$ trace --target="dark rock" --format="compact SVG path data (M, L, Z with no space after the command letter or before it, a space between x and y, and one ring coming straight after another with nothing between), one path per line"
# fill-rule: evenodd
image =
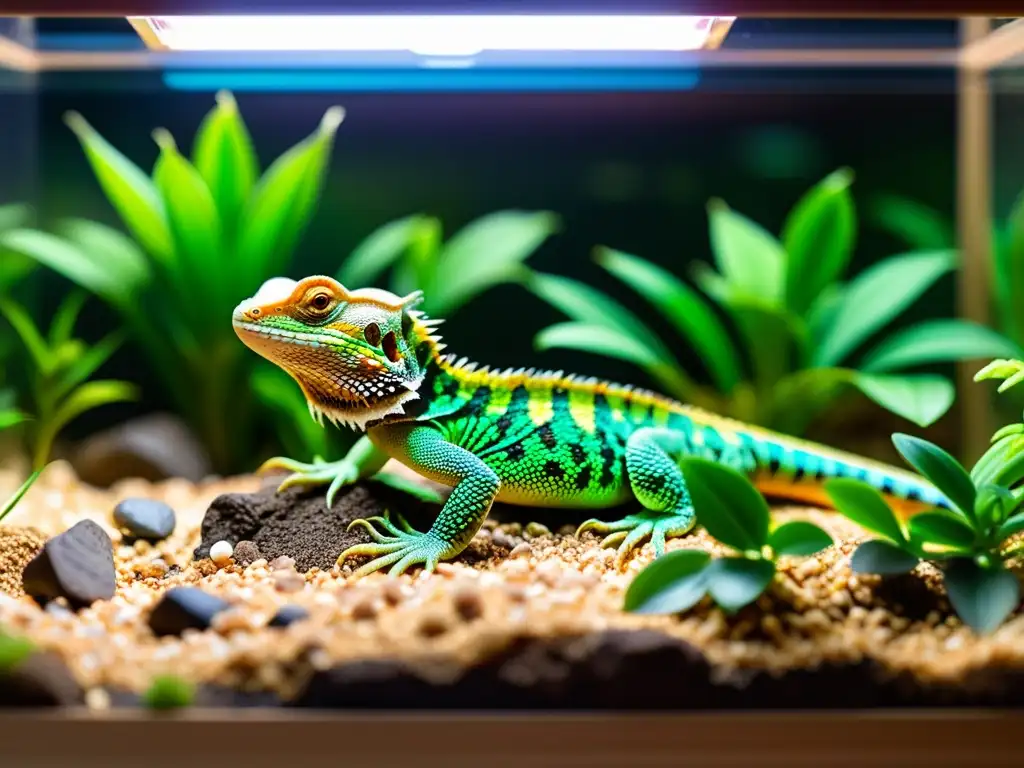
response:
M111 429L96 434L85 440L71 456L70 461L77 474L84 482L100 487L108 487L119 480L134 477L157 481L180 476L195 483L210 475L212 468L206 450L180 418L166 414L153 414L130 420Z
M141 498L128 498L118 503L113 512L113 518L116 525L132 537L155 542L166 538L173 533L176 523L176 516L174 510L164 502L155 499Z
M257 545L250 541L243 540L238 542L233 551L233 558L235 562L243 566L247 566L263 557Z
M5 673L0 673L0 708L53 707L75 706L84 704L85 698L83 690L58 654L38 651L33 653Z
M288 604L281 607L268 623L269 627L285 627L295 622L304 620L308 618L309 614L307 610L301 606L294 604Z
M203 684L196 687L195 696L191 706L196 707L216 709L235 708L261 708L276 707L282 704L280 697L275 692L237 690L225 686L209 684ZM145 706L142 695L132 690L116 687L106 688L112 709L140 708Z
M42 550L24 569L22 580L25 593L42 603L63 596L74 609L87 606L98 600L110 599L116 591L116 579L112 541L99 525L90 520L84 520L46 542Z
M148 624L156 636L180 635L187 629L206 630L216 615L231 606L229 602L195 587L176 587L167 591L151 612Z

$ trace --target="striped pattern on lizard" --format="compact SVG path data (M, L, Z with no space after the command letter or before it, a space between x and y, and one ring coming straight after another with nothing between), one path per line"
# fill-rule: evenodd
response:
M617 521L588 520L578 529L606 534L605 545L617 545L620 564L649 537L658 556L664 552L666 539L686 535L697 522L678 460L702 456L745 472L766 495L828 505L821 482L836 477L861 478L902 507L949 507L949 501L924 478L903 470L711 414L646 390L595 379L531 369L495 371L445 353L435 321L417 310L422 292L402 297L375 288L349 290L330 277L314 276L298 281L276 277L236 308L232 318L236 333L249 348L282 368L299 384L313 417L366 432L343 460L305 464L281 457L268 461L262 469L286 469L292 473L280 487L328 485L328 506L340 488L378 473L390 457L453 489L429 531L415 531L404 521L379 517L354 522L366 527L374 541L349 548L338 557L371 556L355 573L360 576L389 566L393 575L419 564L429 570L462 552L481 526L495 500L527 506L604 509L635 499L642 509Z

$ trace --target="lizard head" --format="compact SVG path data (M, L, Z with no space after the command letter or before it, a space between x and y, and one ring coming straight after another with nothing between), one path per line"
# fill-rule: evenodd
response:
M323 418L359 429L385 416L404 413L404 404L418 397L417 391L424 377L423 362L416 356L418 341L430 338L430 330L413 308L423 300L420 291L403 297L379 289L369 288L350 291L330 277L313 276L297 281L281 277L267 280L255 295L235 307L232 320L235 332L246 346L286 371L301 387L313 417L322 422Z

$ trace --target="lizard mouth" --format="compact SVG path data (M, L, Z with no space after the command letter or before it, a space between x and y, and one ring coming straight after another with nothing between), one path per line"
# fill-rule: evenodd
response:
M395 373L369 364L365 357L348 353L342 345L332 345L313 335L266 327L255 323L236 320L233 324L237 335L245 345L289 374L299 385L308 403L311 415L321 424L325 418L333 423L359 429L388 416L404 414L404 403L418 398L419 380L407 381Z

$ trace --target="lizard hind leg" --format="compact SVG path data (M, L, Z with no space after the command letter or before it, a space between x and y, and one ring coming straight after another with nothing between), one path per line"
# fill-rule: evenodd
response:
M634 548L647 538L651 538L656 557L664 554L666 539L685 535L693 528L696 520L694 511L678 461L686 451L683 436L670 428L640 428L627 439L625 457L627 476L634 494L643 507L644 511L626 516L620 520L608 523L593 519L584 522L577 531L577 535L587 530L606 535L601 546L618 546L618 565L623 565Z

